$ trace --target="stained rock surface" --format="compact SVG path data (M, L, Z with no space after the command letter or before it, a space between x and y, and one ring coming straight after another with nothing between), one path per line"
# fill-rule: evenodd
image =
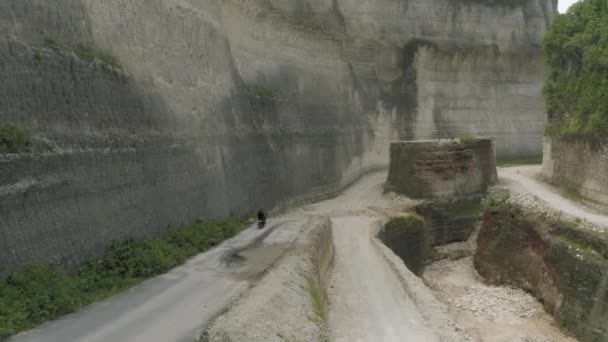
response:
M0 154L0 272L31 261L50 259L74 267L82 258L102 253L109 240L127 235L140 237L160 234L167 226L187 223L197 217L218 216L274 207L286 201L298 201L337 190L365 172L388 165L387 147L390 141L465 134L482 134L496 137L499 156L539 155L544 115L540 89L545 78L538 45L556 11L554 0L529 0L521 5L488 5L475 1L447 0L325 0L107 0L8 0L0 2L0 124L15 120L31 131L33 139L27 153Z

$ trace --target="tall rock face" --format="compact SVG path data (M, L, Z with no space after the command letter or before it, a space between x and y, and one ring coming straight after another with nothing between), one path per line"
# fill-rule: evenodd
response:
M522 156L540 154L543 115L540 91L544 75L537 46L555 11L555 0L530 0L519 6L486 6L481 1L447 0L135 0L8 0L0 2L0 124L17 120L32 131L35 140L28 153L0 155L0 272L34 260L53 259L69 265L102 251L109 240L127 235L144 236L159 234L168 226L185 223L197 217L216 216L266 207L338 189L368 170L388 166L388 143L400 139L469 134L496 136L498 156Z

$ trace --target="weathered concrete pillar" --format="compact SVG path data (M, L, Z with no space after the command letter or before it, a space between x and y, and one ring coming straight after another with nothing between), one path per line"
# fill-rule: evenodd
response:
M386 189L413 198L443 199L473 195L485 193L486 189L497 181L496 164L493 139L484 138L472 138L465 141L458 140L426 141L411 141L392 143L390 149L390 167Z

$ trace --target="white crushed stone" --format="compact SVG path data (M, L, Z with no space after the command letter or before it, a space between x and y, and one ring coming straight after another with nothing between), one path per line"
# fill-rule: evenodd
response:
M532 296L519 289L504 287L495 287L480 284L465 288L465 294L458 298L451 300L449 304L461 309L469 311L477 317L482 316L489 320L503 324L511 325L532 317L542 311L540 303Z

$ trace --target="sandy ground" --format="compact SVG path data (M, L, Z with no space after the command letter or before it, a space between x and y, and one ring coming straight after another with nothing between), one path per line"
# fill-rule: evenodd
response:
M557 189L539 180L538 177L541 172L541 165L533 165L529 166L521 166L502 168L498 168L499 181L511 191L518 194L526 194L533 195L539 199L552 209L564 212L568 215L586 220L596 225L603 227L608 231L608 216L598 214L593 210L584 206L580 203L575 202L561 196Z
M575 342L576 340L565 335L555 326L553 318L543 310L542 305L531 295L519 289L500 286L490 286L483 284L474 269L471 257L454 260L447 259L433 263L426 270L424 276L425 281L434 291L439 299L448 304L450 308L450 312L459 325L465 328L470 335L474 337L475 341L494 342Z

